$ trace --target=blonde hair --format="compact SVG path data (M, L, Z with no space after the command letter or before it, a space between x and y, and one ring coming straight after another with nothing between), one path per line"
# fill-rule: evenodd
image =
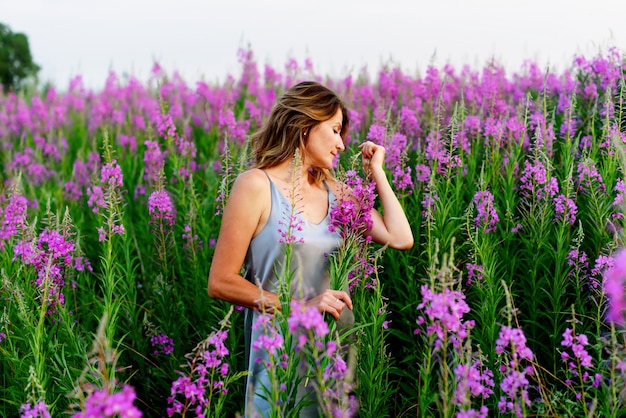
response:
M312 81L306 81L295 85L286 91L275 104L265 125L251 137L252 151L255 168L270 168L294 157L296 151L305 146L308 138L307 134L313 126L332 118L340 108L343 116L341 132L341 137L345 138L348 132L349 122L346 108L341 100L333 91L319 83ZM334 177L328 169L320 169L313 167L312 172L315 179L319 181Z

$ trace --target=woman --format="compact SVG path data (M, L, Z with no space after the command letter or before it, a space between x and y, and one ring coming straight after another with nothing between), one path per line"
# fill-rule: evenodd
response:
M301 82L285 92L275 105L265 126L251 138L255 167L237 176L223 212L221 227L209 275L208 288L209 295L247 308L245 326L249 370L246 401L252 397L255 411L262 414L270 407L259 395L259 386L268 377L256 359L264 354L249 348L260 332L251 328L260 310L281 309L276 292L277 280L274 274L275 268L284 262L285 226L294 220L287 217L296 211L298 227L293 234L299 241L293 248L297 269L291 290L293 296L339 320L343 309L353 310L352 302L347 292L329 288L327 256L340 245L339 232L330 232L330 214L338 196L345 196L350 191L332 176L333 160L345 149L343 139L347 134L349 122L345 106L333 91L316 82ZM413 235L403 210L388 181L383 168L386 149L371 142L360 144L362 156L370 171L370 177L376 184L384 215L372 210L372 228L365 232L376 242L397 249L410 249L413 244ZM244 275L239 274L243 265Z

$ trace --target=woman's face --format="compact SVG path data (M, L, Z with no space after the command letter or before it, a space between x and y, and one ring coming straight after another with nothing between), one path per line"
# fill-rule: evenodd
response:
M332 169L333 162L339 152L343 151L345 147L340 133L342 128L343 115L340 107L332 118L319 123L310 129L304 151L304 164L311 167Z

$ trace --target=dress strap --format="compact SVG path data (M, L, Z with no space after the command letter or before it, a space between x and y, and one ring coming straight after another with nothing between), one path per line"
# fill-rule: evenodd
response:
M271 183L273 183L269 175L265 170L261 169L261 170L266 176L270 182Z

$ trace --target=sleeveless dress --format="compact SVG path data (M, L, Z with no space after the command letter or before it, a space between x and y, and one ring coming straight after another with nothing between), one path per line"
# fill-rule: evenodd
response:
M293 234L299 240L293 244L291 267L296 269L292 284L291 293L308 295L307 299L319 294L330 287L330 281L328 272L329 262L328 255L336 250L341 242L339 233L329 231L331 210L337 203L334 195L324 182L328 194L328 209L326 217L317 225L300 215L302 230ZM279 230L283 230L288 226L292 208L291 202L280 192L267 173L265 173L270 182L271 198L271 209L267 223L257 236L252 239L244 261L244 277L255 284L260 283L263 289L274 292L279 284L274 272L280 271L285 259L285 246L281 241L282 235ZM263 332L263 327L252 329L260 313L248 308L245 313L245 322L244 329L246 354L250 373L247 377L245 408L245 417L265 417L271 406L258 394L263 394L262 385L269 387L269 376L263 364L269 359L267 351L263 349L256 350L251 346ZM300 417L318 417L317 404L303 408ZM299 397L305 393L304 388L299 388Z

